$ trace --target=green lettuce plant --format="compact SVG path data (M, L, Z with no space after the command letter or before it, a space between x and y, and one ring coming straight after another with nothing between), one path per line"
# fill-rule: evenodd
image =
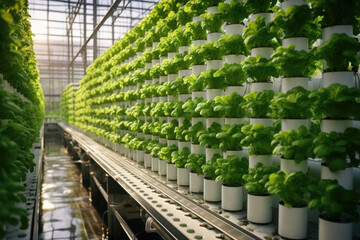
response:
M175 129L178 125L178 121L175 119L171 121L162 125L161 133L165 135L168 140L175 140L176 138L176 134Z
M205 60L222 60L223 56L223 53L220 48L215 45L213 40L208 43L204 43L206 44L201 45L201 49L199 50L199 54L205 58Z
M285 171L279 171L275 173L272 173L269 177L269 182L266 183L265 186L267 190L270 194L278 194L286 207L288 208L297 207L306 207L309 200L309 192L315 188L313 177L310 173L305 174L302 172L292 172L288 173Z
M231 151L235 151L242 150L241 140L245 137L241 130L244 125L245 124L236 124L230 125L225 123L222 127L220 132L216 134L216 139L217 137L220 141L219 148L222 152Z
M181 125L176 127L174 131L176 136L176 139L180 141L186 141L186 137L187 131L191 126L191 121L189 119L185 119Z
M195 15L193 16L198 16L205 12L207 8L209 3L204 1L199 0L196 0L192 1L188 1L185 5L184 10L187 12L191 12Z
M185 168L190 168L191 170L191 172L195 173L198 175L203 175L202 168L206 161L205 156L204 154L195 154L191 153L188 157L188 160L185 166Z
M172 152L172 156L171 154L172 159L172 163L174 163L176 167L181 168L185 168L185 166L188 160L188 158L191 152L189 148L184 148L181 152L180 150Z
M227 118L243 118L247 116L247 111L245 111L243 106L245 103L245 101L243 97L235 92L231 92L230 96L218 96L214 98L215 104L214 111L219 112L224 112L224 117Z
M203 65L205 62L206 61L205 56L205 52L200 50L202 49L201 46L197 45L193 45L195 46L191 46L188 53L184 58L185 61L189 61L191 66L194 65Z
M216 170L218 167L217 159L223 157L219 154L214 154L214 155L211 159L211 160L207 162L203 165L202 166L202 170L205 175L206 180L207 179L214 180L219 176L216 174Z
M216 47L220 49L223 53L223 55L229 55L233 54L238 55L244 55L246 56L250 54L250 53L245 44L242 36L237 34L228 34L230 35L223 34L220 38L215 44Z
M212 77L208 75L207 72L203 72L198 76L197 76L194 74L190 76L184 78L184 82L188 85L189 85L188 91L191 92L198 91L202 91L205 89L206 85L205 81L207 77Z
M257 56L247 58L246 60L242 62L243 69L245 72L247 77L252 79L253 82L269 82L271 77L277 78L279 75L277 68L276 68L274 63L270 60L266 58L261 57L260 55L255 55Z
M217 161L218 166L215 172L218 176L215 181L219 181L221 180L223 181L223 185L233 187L242 186L244 181L243 180L243 175L248 173L248 159L244 157L240 159L239 157L235 156L229 156L226 158L218 158Z
M256 118L265 118L269 117L271 111L270 106L271 101L275 95L274 91L270 90L265 90L261 92L258 92L254 91L244 96L244 98L246 102L243 106L244 110L248 112L249 112L251 117Z
M138 38L135 42L134 44L135 46L136 51L139 52L144 52L145 50L145 39L141 38Z
M216 136L221 130L221 125L215 122L214 122L210 127L205 130L198 132L199 136L199 142L201 146L204 146L208 148L217 149L219 148L220 141Z
M189 22L191 22L193 17L195 16L194 13L195 12L189 11L185 11L185 9L179 9L178 13L177 11L177 16L176 16L177 18L178 26L184 26Z
M354 167L358 167L360 161L359 157L360 149L360 130L355 128L347 128L344 133L334 132L326 133L322 132L315 138L313 142L314 146L314 152L315 156L322 159L329 169L333 172L346 169L349 165ZM347 163L347 159L351 159L349 163Z
M191 64L191 60L190 58L186 58L186 54L184 54L178 53L180 54L176 54L170 61L170 62L177 70L188 69L190 68ZM174 72L172 73L176 73L178 72Z
M293 159L297 163L301 162L302 160L306 160L314 157L313 148L313 141L315 136L307 130L306 126L300 126L297 130L291 129L288 131L281 131L274 135L274 139L271 143L274 148L273 153L275 155L279 155L285 159Z
M249 12L254 14L255 13L265 13L267 12L276 5L277 1L278 0L246 0L244 3Z
M223 16L223 20L228 24L238 24L243 22L245 18L249 17L249 11L245 4L239 1L235 0L231 0L230 3L219 3L218 8L219 13Z
M186 24L186 29L190 32L192 40L206 40L207 36L206 34L206 30L203 27L201 23L201 22L196 23L192 22L190 22Z
M190 31L187 29L179 28L170 34L171 39L172 38L179 43L179 46L190 46L191 42L191 36L192 36Z
M312 114L310 109L312 102L309 97L310 92L302 87L296 87L284 93L277 93L271 101L272 115L273 118L290 119L306 119L311 118Z
M243 126L241 130L244 135L245 133L245 138L242 139L241 142L242 145L251 148L248 152L249 155L268 155L272 154L274 148L271 144L274 138L274 128L272 127L264 127L261 123L258 123L254 124L250 124Z
M247 82L247 79L244 71L241 65L242 64L235 64L237 63L231 64L225 63L222 67L213 74L214 77L218 78L227 86L242 86L243 84Z
M197 123L186 130L184 130L186 135L185 134L185 139L186 141L190 141L194 144L198 144L200 143L199 141L200 133L206 129L205 125L201 122L199 122Z
M357 88L350 88L344 85L338 84L333 84L326 88L321 88L314 90L309 94L309 98L311 102L312 107L315 114L318 118L343 119L353 118L359 115L358 110L360 107L360 102L357 100L360 99L360 90Z
M210 69L205 72L202 72L198 79L200 78L204 78L204 84L207 89L225 89L226 86L225 83L224 79L220 76L215 75L215 73L218 71L214 69Z
M323 59L326 61L327 69L324 71L346 71L356 69L360 64L359 60L359 56L357 54L360 50L360 44L358 40L352 37L350 37L343 33L344 34L332 34L330 38L326 42L319 46L315 52L315 56L319 59Z
M357 206L360 199L360 195L354 190L350 190L346 189L337 183L337 180L323 179L318 181L316 188L311 192L309 204L309 209L313 210L318 209L321 217L327 220L334 222L343 222L352 221L357 222L359 219L359 215L357 210Z
M205 118L219 118L224 117L225 109L226 108L217 108L215 111L216 104L215 100L211 99L203 102L201 102L196 106L195 111L196 112L200 114L200 116L204 117Z
M168 146L161 148L161 149L159 153L159 158L169 163L171 163L172 159L172 153L178 150L177 146L173 145L172 146Z
M271 57L271 60L275 65L278 69L279 75L286 77L311 77L314 73L316 69L315 59L313 51L303 51L305 50L299 51L295 50L295 45L292 44L287 47L278 47L275 52Z
M268 191L265 186L268 181L269 181L269 177L270 175L279 171L279 168L276 166L267 166L263 165L260 161L254 166L256 167L248 169L248 174L243 175L243 179L245 183L245 187L248 193L252 195L261 196L266 196L271 194Z
M249 49L261 47L270 47L275 48L278 46L279 32L278 32L273 28L272 27L272 23L266 24L265 20L266 19L261 17L257 17L255 21L251 21L244 30L243 33L243 38L245 39L245 43L246 45Z
M202 21L202 27L210 33L221 32L223 32L221 28L224 22L223 15L218 13L217 14L209 13L205 13L201 15Z

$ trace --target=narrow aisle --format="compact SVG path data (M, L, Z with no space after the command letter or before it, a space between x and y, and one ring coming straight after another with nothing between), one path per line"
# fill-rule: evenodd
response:
M82 185L80 181L80 172L75 164L67 154L66 150L56 141L47 144L43 168L43 178L41 196L42 194L40 229L40 239L102 239L102 222L100 216L92 206L90 202L88 193Z

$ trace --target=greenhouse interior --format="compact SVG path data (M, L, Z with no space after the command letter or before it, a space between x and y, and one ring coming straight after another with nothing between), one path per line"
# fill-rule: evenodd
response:
M0 239L103 239L150 239L213 239L270 240L293 239L328 240L360 240L360 234L360 4L360 0L0 0L0 116Z

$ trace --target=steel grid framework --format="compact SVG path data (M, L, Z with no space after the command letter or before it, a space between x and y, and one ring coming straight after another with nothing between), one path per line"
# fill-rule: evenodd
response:
M31 16L32 30L34 34L34 47L37 57L38 65L40 73L40 81L44 91L45 99L47 103L47 111L55 111L58 107L62 90L70 83L78 84L83 77L86 69L94 60L114 43L114 41L119 40L122 36L148 13L159 0L51 0L29 0L29 12Z

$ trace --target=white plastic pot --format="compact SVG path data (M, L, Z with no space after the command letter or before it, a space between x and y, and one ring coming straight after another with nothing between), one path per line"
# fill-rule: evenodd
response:
M319 240L340 240L338 239L345 240L351 240L353 239L352 232L353 226L353 222L344 222L346 223L340 222L333 222L328 220L322 219L324 218L319 217Z
M159 102L167 102L168 97L166 96L163 96L159 97Z
M272 164L273 155L249 155L249 168L254 168L257 163L260 162L265 166L271 166Z
M254 91L261 92L265 90L273 90L273 83L271 82L252 82L250 85L250 92Z
M273 20L273 14L271 13L259 13L255 14L251 14L250 19L250 21L255 21L257 17L261 17L265 18L265 20L266 24L267 24Z
M152 81L153 84L158 83L160 82L160 78L153 78Z
M173 101L177 101L178 99L178 97L177 96L169 95L167 97L167 101L170 101L168 102Z
M159 45L160 42L153 42L152 45L153 49L154 48L158 45Z
M152 67L152 63L145 63L145 68L151 68Z
M207 68L205 64L201 65L194 65L191 67L192 73L193 74L197 75L197 76L203 72L205 72Z
M217 8L219 7L216 6L212 6L207 8L207 13L217 14L218 12Z
M161 63L166 59L168 59L168 57L166 56L160 56L160 63Z
M160 63L160 59L152 59L152 66L156 65L156 64Z
M281 9L283 9L284 10L293 5L300 6L309 4L305 1L301 0L288 0L281 3Z
M221 125L224 125L224 118L206 118L206 128L212 127L210 126L214 123L217 123Z
M160 81L158 82L163 83L164 83L168 81L168 76L167 75L165 76L160 76Z
M167 140L167 146L172 146L173 145L178 146L178 140Z
M179 141L178 143L178 147L181 152L184 148L188 148L190 151L191 147L191 143L186 141Z
M185 51L189 51L189 46L180 46L179 49L179 53L184 53Z
M175 164L170 163L166 163L166 172L167 180L177 180L177 166L176 168Z
M177 168L177 184L180 186L189 186L189 177L190 173L189 169L185 168Z
M204 185L203 187L204 181L204 175L199 175L195 173L191 172L190 171L189 184L189 188L190 192L197 193L202 193L203 191Z
M179 94L178 96L178 100L184 102L188 101L186 100L192 97L192 94Z
M310 119L281 119L281 130L284 131L289 131L291 129L297 130L299 127L303 125L308 129L310 128Z
M321 179L336 179L340 185L344 187L346 189L353 189L353 168L351 167L349 167L344 170L340 170L335 172L331 172L329 168L324 164L322 164L321 169Z
M245 150L229 150L223 153L223 158L225 159L229 156L236 156L240 158L240 159L244 157L247 157L247 154Z
M282 236L286 238L293 239L306 239L307 237L308 214L308 209L306 205L306 207L302 207L296 208L298 207L288 208L283 205L280 202L279 207L278 232Z
M236 92L238 94L242 96L244 96L246 91L246 87L244 86L227 86L224 93L225 96L230 96L232 92Z
M281 81L281 90L284 94L285 93L289 90L299 86L303 87L304 89L308 89L308 85L309 79L305 77L293 77L289 78L282 78Z
M230 24L225 26L225 34L229 35L230 34L242 35L243 33L243 31L245 27L243 24Z
M168 74L167 79L168 83L169 82L175 81L178 76L178 74Z
M322 119L321 126L321 131L324 132L330 133L332 131L343 133L348 128L353 127L353 120L340 120L326 119Z
M272 219L272 203L273 197L272 195L264 196L250 195L252 194L248 193L247 198L248 198L247 203L247 219L251 222L258 224L266 224L271 223Z
M166 58L170 59L174 57L178 52L170 52L169 54L168 52L168 57Z
M152 139L152 135L149 134L145 134L145 139L148 140Z
M152 84L152 80L145 80L145 85L149 85Z
M211 100L218 96L222 96L223 94L223 89L206 89L206 98L207 100Z
M224 118L224 124L228 124L231 125L244 123L247 119L248 118Z
M334 26L323 28L322 39L323 37L323 42L325 42L330 38L332 34L336 33L337 34L345 33L347 35L351 37L353 37L353 26L351 25L336 25Z
M192 43L193 46L200 46L206 43L208 41L206 40L193 40Z
M222 32L213 32L211 33L207 33L207 42L212 42L210 41L216 42L220 39L223 34Z
M161 159L159 159L158 166L158 174L161 176L166 176L166 161L165 161Z
M136 56L139 57L141 57L143 53L144 52L137 52Z
M159 158L151 157L151 170L155 172L157 172L159 168Z
M222 186L222 195L221 200L222 198L221 206L224 210L235 211L239 211L243 209L243 205L244 191L243 186L235 187L231 187L223 185Z
M159 136L153 135L152 136L152 140L159 141Z
M221 153L220 149L218 149L206 148L206 162L207 162L211 161L212 157L216 154L221 154Z
M206 125L206 118L200 117L193 117L191 120L192 125L194 125L198 123L198 122L202 122L204 125L205 127Z
M274 51L273 48L269 47L257 47L259 48L255 48L251 49L251 55L252 57L258 55L262 56L264 58L270 59L270 58Z
M221 189L222 183L217 181L204 178L204 191L203 197L205 201L213 202L217 202L221 201Z
M206 99L206 91L194 91L190 94L192 95L192 100L194 100L195 98L199 98L203 97L201 98Z
M199 145L201 144L195 144L191 143L191 153L198 154L206 154L206 148L202 146Z
M239 55L231 54L229 55L225 55L224 60L225 58L225 63L232 64L241 64L241 62L243 62L246 58L246 56L244 55Z
M274 119L270 118L250 118L250 124L253 124L251 125L258 123L260 123L265 127L273 126Z
M283 47L287 47L292 44L295 45L295 50L300 51L304 50L307 51L308 51L308 38L304 37L295 37L293 38L284 38L282 41L282 45ZM299 0L301 1L303 0Z
M353 72L351 71L340 71L336 72L325 72L323 73L322 86L326 88L332 84L337 83L350 87L355 87L355 76Z
M299 163L296 163L295 160L291 159L287 159L281 158L280 161L280 170L282 171L293 172L298 171L296 172L301 172L306 173L308 170L308 160L303 160Z
M221 68L223 66L224 62L223 60L208 60L207 62L206 60L206 64L207 70L208 70L212 69L217 70Z
M136 150L137 158L136 156L137 162L138 164L144 162L144 150Z
M194 16L192 21L195 23L201 22L202 20L200 16Z

